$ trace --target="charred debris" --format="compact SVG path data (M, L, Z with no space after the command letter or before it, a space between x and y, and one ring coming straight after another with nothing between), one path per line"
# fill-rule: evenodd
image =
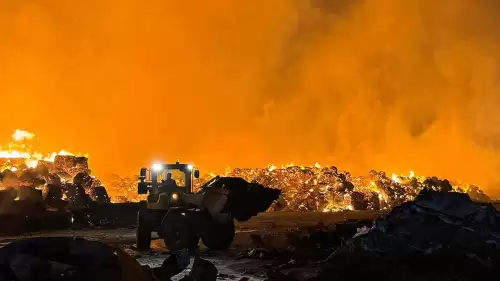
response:
M3 170L0 174L2 188L0 192L0 224L10 226L0 228L0 235L9 235L27 232L54 229L64 229L73 226L101 226L110 225L114 223L124 225L134 224L136 212L138 208L137 203L111 204L111 200L105 188L97 178L91 176L87 158L65 155L57 155L53 162L40 160L35 168L29 168L21 162L15 170L7 169Z
M492 204L475 202L466 194L454 192L445 192L424 190L412 201L406 202L392 209L389 213L373 221L346 221L332 226L318 225L315 229L287 234L288 248L277 250L263 241L257 246L240 254L242 258L268 260L267 269L267 279L272 281L355 280L494 280L500 272L500 213Z

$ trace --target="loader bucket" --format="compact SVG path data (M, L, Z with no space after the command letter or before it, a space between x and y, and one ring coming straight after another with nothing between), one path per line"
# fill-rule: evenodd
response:
M219 177L212 180L202 188L201 193L205 193L203 206L213 213L217 212L224 213L230 213L235 220L242 221L246 221L261 212L265 212L279 196L282 191L266 187L257 183L250 183L242 178L236 177Z

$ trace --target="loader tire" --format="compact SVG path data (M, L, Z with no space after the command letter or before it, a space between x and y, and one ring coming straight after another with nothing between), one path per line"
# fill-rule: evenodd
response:
M198 246L199 238L195 226L189 217L189 211L171 209L163 219L161 225L162 236L166 246L171 252L176 252L182 249L187 249L191 255L195 254Z
M136 245L137 249L145 250L150 249L151 239L151 235L152 229L149 222L145 217L146 215L147 217L147 211L143 212L139 211L137 217L136 241Z
M208 223L206 228L202 237L202 241L205 246L210 249L217 250L224 250L229 248L233 241L235 234L235 228L234 221L232 220L228 222L222 223L216 221L212 221Z

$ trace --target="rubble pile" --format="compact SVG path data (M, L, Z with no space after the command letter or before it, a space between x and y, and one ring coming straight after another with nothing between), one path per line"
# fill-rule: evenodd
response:
M293 165L279 168L270 164L269 168L255 169L237 169L227 170L225 176L241 177L248 181L256 181L263 185L282 190L282 194L278 202L272 207L270 211L321 211L326 212L344 210L372 210L389 209L402 203L414 199L421 190L428 189L439 191L453 191L466 193L475 200L480 201L490 200L476 185L451 184L448 180L441 180L435 177L424 177L416 176L411 172L409 176L395 175L389 176L384 172L371 171L368 176L354 176L347 172L339 171L335 166L323 167L318 164L311 167L297 166ZM209 179L208 175L201 180L199 185Z
M146 265L142 265L122 248L109 245L100 242L87 240L82 238L62 237L38 237L16 240L0 248L0 280L19 281L85 281L89 280L110 281L166 281L183 271L190 263L188 255L187 264L182 264L181 268L175 264L179 261L178 255L171 255L164 260L161 267L151 268ZM214 264L207 260L196 257L188 274L180 280L193 281L217 281L218 271Z
M0 147L0 225L9 226L0 228L0 235L12 235L32 231L37 231L51 229L62 229L77 225L87 226L91 225L128 226L135 223L135 214L139 206L135 204L114 204L110 206L111 199L101 181L91 175L86 155L73 154L63 150L58 153L44 154L36 152L32 147L31 142L35 138L34 134L25 131L17 130L12 137L13 141L6 146Z
M20 200L24 200L21 197L22 190L36 189L42 192L48 200L61 199L65 198L72 202L78 197L78 193L82 192L88 195L95 201L110 202L106 191L99 180L90 175L90 171L87 158L69 155L58 155L54 157L54 161L39 161L35 167L31 168L25 166L21 164L14 169L5 169L0 172L0 189L16 191Z
M321 223L312 228L304 229L292 229L280 235L277 242L275 237L269 237L258 235L249 235L254 247L248 249L239 253L239 258L246 258L272 261L281 267L291 260L295 267L298 263L303 264L307 264L311 261L316 261L326 259L345 241L351 238L357 231L357 229L367 225L371 225L372 221L349 221L337 223L332 227L328 227Z
M497 266L500 261L500 213L492 205L473 202L468 195L454 192L423 191L413 200L396 207L387 215L374 221L372 227L360 227L355 235L337 248L333 248L333 253L326 259L313 266L309 265L305 268L299 268L298 271L309 272L312 266L316 275L305 279L316 280L365 280L369 279L392 280L492 280L498 276L500 270ZM290 276L290 271L279 269L270 272L270 280L303 280L304 276L300 278Z
M102 215L98 213L96 207L101 204L110 203L110 199L106 190L96 178L89 175L90 171L88 167L87 158L69 155L56 155L53 161L39 161L35 167L22 169L5 169L0 174L0 183L4 189L0 190L0 220L2 224L8 223L9 227L5 227L0 230L0 234L12 234L53 228L58 229L66 228L74 222L87 225L94 220L93 224L101 225ZM93 220L89 213L89 208L95 217Z
M99 180L92 176L88 163L88 157L85 155L76 155L63 150L45 155L34 150L30 141L34 140L35 135L29 132L21 130L16 130L12 136L12 141L6 146L0 147L0 190L8 190L12 194L20 201L29 199L32 201L41 201L40 192L47 199L48 203L56 203L64 198L71 202L81 201L85 194L89 196L95 201L104 202L109 202L110 200L105 189ZM58 208L60 204L56 204Z
M280 189L283 195L268 211L320 211L327 212L343 210L382 210L391 208L414 198L424 188L442 191L455 191L469 194L474 200L485 201L489 199L477 186L451 182L433 177L416 176L413 172L405 176L394 174L390 176L383 172L372 171L366 176L353 176L349 172L339 171L336 167L316 165L312 166L303 166L291 165L279 167L270 164L267 168L245 169L228 169L220 177L241 177L250 182L255 181L265 186ZM50 202L60 209L59 193L70 201L85 201L82 195L88 195L93 201L118 203L129 202L138 202L146 197L137 194L137 177L123 177L111 175L100 180L92 176L88 164L87 155L76 155L63 150L58 153L44 155L34 151L30 143L35 135L18 129L12 136L12 142L0 148L0 189L13 189L17 190L32 188L43 191L44 197L48 194ZM195 189L200 187L216 175L208 174L195 181ZM29 191L23 192L24 196L38 197L38 193Z
M144 199L145 195L139 195L137 188L138 176L122 176L114 174L105 175L99 178L104 186L108 187L107 189L110 197L113 203L136 202Z
M40 237L14 241L0 249L0 280L35 281L45 281L49 280L60 281L79 280L138 281L152 281L154 277L134 259L121 250L95 241L90 241L79 238L61 237Z
M255 181L263 185L282 190L282 196L268 211L319 211L326 212L346 210L386 210L405 202L414 199L421 190L428 189L439 191L452 191L466 193L476 201L488 201L489 199L477 186L452 184L447 180L442 180L435 177L422 177L411 174L407 176L396 175L388 176L383 172L372 171L367 177L356 177L347 172L339 172L336 167L321 167L317 165L312 167L292 166L280 168L246 169L234 169L226 172L223 176L228 177L240 177L250 182ZM76 186L81 186L86 194L90 196L94 201L119 203L140 201L144 197L137 194L137 177L122 177L115 175L107 176L101 180L91 176L86 157L66 156L56 156L54 162L48 162L40 161L38 167L15 171L5 170L1 173L2 177L1 185L5 188L34 187L40 189L45 188L44 195L47 191L47 185L55 188L59 185L64 197L71 200L75 199ZM214 176L210 174L195 182L195 189L199 188ZM108 188L104 188L103 181Z
M278 168L272 165L266 168L244 169L239 168L229 169L219 175L225 177L240 177L249 182L255 181L265 186L282 190L281 198L267 211L313 211L328 212L346 210L387 210L404 202L414 199L419 192L425 188L440 191L453 191L466 193L475 200L484 202L489 200L488 196L481 191L477 186L465 184L451 183L447 180L442 180L435 177L425 177L417 176L412 173L408 175L394 175L389 176L384 172L371 171L368 176L354 176L347 172L340 171L335 167L322 167L318 164L313 166L285 166ZM137 177L122 177L114 175L102 178L114 202L137 202L144 198L137 193ZM215 174L206 174L200 179L194 181L196 191L215 176Z
M0 147L0 221L2 225L9 225L0 229L0 235L10 235L30 231L67 228L75 222L86 224L102 225L115 217L110 217L108 208L101 205L112 201L100 180L92 176L89 168L87 156L75 154L62 150L57 153L43 154L35 151L32 146L35 135L26 131L16 130L12 136L12 140L8 145ZM129 215L139 207L124 205L117 208L114 213L120 212Z

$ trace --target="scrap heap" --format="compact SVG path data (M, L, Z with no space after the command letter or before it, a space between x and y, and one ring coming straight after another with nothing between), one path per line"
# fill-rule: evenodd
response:
M138 176L122 176L114 174L110 174L100 177L99 179L107 189L109 195L111 199L112 203L138 202L145 199L145 195L138 195L137 188Z
M270 164L267 168L247 169L228 169L220 176L241 177L250 182L256 181L263 185L282 190L282 197L270 209L270 211L319 211L328 212L342 210L387 209L413 199L423 189L465 192L476 201L486 201L490 199L476 186L450 182L433 177L416 176L412 171L409 175L395 175L389 176L383 172L371 171L368 176L354 176L347 172L339 171L335 166L323 167L317 164L313 166L290 165L279 167ZM137 202L145 197L137 195L137 177L129 177L109 176L99 179L92 177L87 161L87 156L74 154L64 151L43 155L34 151L29 141L35 138L34 134L18 129L13 135L13 141L5 147L0 147L0 189L26 190L35 188L57 198L61 191L69 200L74 200L77 194L90 196L94 201L111 201L115 203ZM208 174L195 182L195 187L199 187L216 175ZM23 197L18 193L15 197ZM23 191L22 194L31 193Z
M34 134L18 129L12 136L13 141L4 147L0 147L0 190L3 190L0 194L0 213L16 212L16 208L12 206L12 200L38 202L43 199L48 206L60 209L64 207L63 198L70 202L84 203L84 201L92 200L102 202L110 202L105 189L99 180L92 176L88 164L88 159L86 155L76 155L63 150L58 153L53 153L46 155L34 151L29 141L35 138Z
M500 272L496 265L500 262L500 212L490 204L473 202L467 194L454 192L443 192L424 190L413 200L394 208L391 212L368 225L362 225L344 242L339 242L335 245L327 245L323 241L331 240L335 233L343 231L337 224L330 235L323 234L321 250L331 252L325 260L323 255L318 255L316 262L311 264L311 258L306 262L293 261L297 265L279 266L269 272L270 280L425 280L495 280Z
M327 212L358 209L388 209L401 203L414 199L419 192L425 188L435 190L454 191L466 193L476 201L486 201L490 199L477 186L451 182L433 177L426 177L418 176L411 172L407 175L399 175L393 174L389 176L384 172L371 171L368 176L354 176L347 172L340 171L335 167L323 167L318 164L311 166L298 166L293 164L280 167L270 165L266 168L241 169L243 168L228 169L220 176L233 177L241 177L250 182L255 181L265 186L279 189L283 192L279 200L268 211L316 211ZM107 187L113 202L136 202L142 199L136 192L137 177L123 177L112 175L101 178ZM217 175L212 173L194 181L196 189Z
M414 199L421 190L428 189L442 191L455 191L468 194L473 199L479 201L488 201L489 199L477 186L451 183L447 180L441 180L436 177L425 177L417 176L412 172L407 176L393 174L390 178L385 172L371 171L368 176L354 176L347 172L339 171L335 166L325 167L317 164L311 167L290 165L279 168L273 165L262 169L227 169L225 176L241 177L248 181L256 181L266 186L281 189L282 194L279 200L271 209L275 211L320 211L327 212L343 210L363 210L370 209L374 210L389 209L402 203ZM201 180L199 185L211 177L207 176Z

